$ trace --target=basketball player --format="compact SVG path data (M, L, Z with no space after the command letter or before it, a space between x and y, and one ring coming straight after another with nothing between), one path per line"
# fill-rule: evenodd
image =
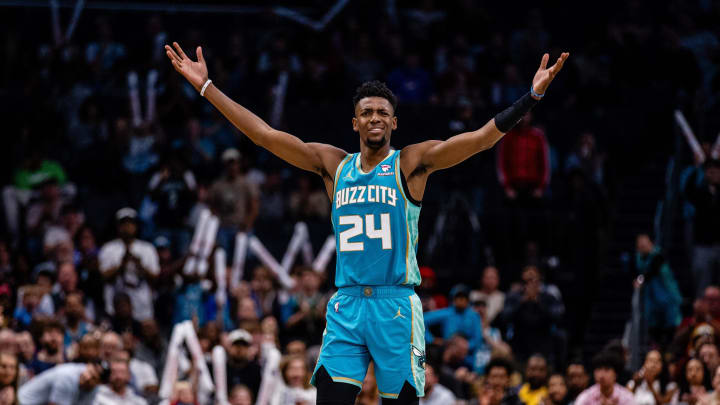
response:
M353 405L371 359L374 363L378 389L384 404L417 404L424 393L424 371L425 353L423 315L420 301L413 288L421 282L416 256L418 236L417 223L427 178L432 172L456 165L477 153L492 147L507 132L542 98L550 83L561 69L569 54L563 53L554 65L547 68L549 54L543 55L529 92L478 130L454 136L445 141L429 140L394 151L390 146L391 132L397 128L396 97L384 84L376 81L365 83L358 88L354 98L353 130L360 135L360 153L350 154L332 145L304 142L295 136L274 129L260 118L233 101L211 84L201 47L196 48L197 62L191 61L176 42L166 47L166 52L174 67L231 122L255 143L293 165L321 176L332 204L332 222L335 229L337 262L335 283L339 290L328 302L326 327L321 351L312 379L317 388L317 404Z

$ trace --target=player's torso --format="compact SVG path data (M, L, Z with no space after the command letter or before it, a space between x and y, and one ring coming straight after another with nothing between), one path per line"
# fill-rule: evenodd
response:
M360 153L349 155L340 165L336 173L332 207L332 220L335 232L337 260L336 273L336 287L359 285L419 285L420 279L416 258L417 240L417 223L420 207L408 201L403 190L399 162L400 151L391 150L389 155L369 173L364 173L360 168Z

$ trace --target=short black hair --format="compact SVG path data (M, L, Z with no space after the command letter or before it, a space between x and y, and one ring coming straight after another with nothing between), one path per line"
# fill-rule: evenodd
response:
M378 97L385 98L393 106L393 112L397 111L397 98L391 90L386 85L386 84L377 80L365 82L358 87L353 98L353 106L355 107L360 100L367 97Z
M489 376L490 370L497 367L504 368L506 371L508 376L511 376L514 371L514 367L512 363L507 359L503 357L496 357L491 359L488 363L485 368L485 374Z
M593 370L598 369L613 369L618 377L622 371L624 366L624 362L622 358L614 351L605 349L597 354L593 357L592 362Z

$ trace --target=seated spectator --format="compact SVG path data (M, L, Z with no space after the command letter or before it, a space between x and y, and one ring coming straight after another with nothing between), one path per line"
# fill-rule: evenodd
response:
M126 292L119 292L114 295L112 300L113 310L113 314L110 319L110 323L112 330L118 333L122 333L126 331L131 331L135 334L139 334L142 329L141 323L133 318L133 310L131 298Z
M252 393L248 387L244 385L237 385L233 386L230 392L229 399L230 405L252 405L254 397L253 397Z
M78 274L75 265L72 261L65 261L58 264L57 269L57 281L53 286L51 292L51 297L56 314L63 305L66 305L66 299L71 293L79 294L80 302L83 311L80 315L81 319L91 322L95 321L95 305L93 301L90 297L86 297L82 290L79 287Z
M696 358L691 358L685 365L679 376L677 393L675 398L673 398L673 403L677 403L677 400L691 404L695 403L708 393L711 389L711 382L710 371L706 369L702 362Z
M168 343L161 334L157 323L153 320L142 321L140 334L133 334L141 338L133 353L135 357L148 363L158 372L164 368L164 357L167 349Z
M39 374L57 365L65 362L65 357L63 341L64 341L64 329L61 323L56 320L47 320L43 326L40 341L40 348L29 367L30 371L35 375Z
M87 334L81 338L77 346L77 354L73 360L73 362L88 363L97 363L100 359L100 340L101 336L99 332L95 333Z
M135 393L130 385L131 376L128 363L125 359L114 359L109 362L110 371L108 383L99 386L92 403L94 405L146 405L147 401Z
M693 261L692 265L696 288L696 295L700 296L706 288L719 280L713 280L720 270L720 232L716 232L720 227L720 199L716 198L720 185L720 160L712 159L705 162L705 180L701 182L696 181L697 172L692 173L687 181L684 192L688 200L695 208L694 222L693 249Z
M471 385L475 377L472 371L468 340L459 334L452 337L446 342L445 349L442 354L442 364L435 371L440 383L452 391L455 396L459 398L470 398Z
M470 346L469 349L471 354L477 350L485 346L482 331L483 324L479 315L469 306L469 290L464 284L454 286L450 293L452 304L450 307L430 312L424 314L424 319L426 331L426 344L432 344L435 339L429 329L438 324L444 341L459 333L466 337Z
M656 350L652 350L646 355L644 364L640 370L634 375L632 380L628 382L627 387L634 395L636 405L660 405L669 403L674 395L677 391L677 386L674 382L670 382L668 371L665 366L660 352Z
M121 337L123 344L123 349L129 353L129 368L131 376L131 383L136 392L147 398L157 394L159 387L159 382L157 374L154 368L148 363L135 357L135 350L137 346L137 338L129 331L125 331Z
M252 291L251 297L256 301L256 305L260 312L260 317L271 316L280 317L281 309L281 305L278 292L279 286L273 273L267 268L263 266L257 266L253 272L253 277L250 283Z
M581 134L575 147L568 155L565 164L565 171L568 172L576 168L581 170L587 179L591 180L596 184L600 186L604 185L605 177L605 156L597 151L595 137L590 131L586 131Z
M711 370L713 373L720 365L720 355L718 351L718 347L715 343L709 342L705 342L700 345L698 351L698 356L707 370ZM714 373L710 376L714 379Z
M568 400L570 403L574 403L578 396L589 386L590 378L583 364L577 361L575 362L570 362L566 370L566 379L568 391Z
M628 390L617 383L617 377L623 366L623 361L615 353L609 352L600 352L593 358L594 378L596 383L581 393L575 401L575 405L595 405L609 403L620 405L635 405L633 394Z
M502 340L501 332L496 328L490 326L486 320L487 306L484 300L472 301L472 307L480 316L483 327L483 338L486 345L475 351L473 369L475 373L483 374L485 365L488 363L493 355L500 356L510 356L512 353L510 346Z
M282 360L280 364L280 369L282 377L282 385L273 394L270 405L296 404L310 405L315 403L316 399L316 388L310 385L310 379L308 365L304 357L298 356L289 356Z
M483 325L488 325L494 321L497 315L501 313L504 305L505 298L505 294L497 289L500 281L498 269L493 266L487 266L483 271L480 290L473 290L470 294L470 301L474 302L482 300L486 303L486 310L487 316L483 320Z
M505 327L509 342L517 359L523 361L527 360L532 353L540 353L554 364L555 356L553 348L554 333L564 314L564 308L563 303L550 293L543 291L539 272L535 266L527 266L521 274L523 285L521 290L509 294L506 299L504 309L500 316L500 321Z
M445 308L448 306L448 301L446 295L440 291L437 285L437 278L435 272L431 267L423 266L419 267L421 278L421 284L416 289L417 294L421 300L424 312L427 313L427 312Z
M567 396L568 392L565 377L561 374L552 374L548 382L548 391L547 396L541 399L540 405L566 405L570 402Z
M712 381L713 391L709 393L704 396L698 401L698 405L720 405L720 371L716 368L714 372L714 377Z
M104 293L107 314L114 314L112 306L114 294L124 292L130 296L134 319L140 321L153 317L153 304L151 286L160 271L157 251L151 243L137 239L137 212L131 208L123 208L116 212L117 229L119 237L103 245L99 254L99 266L106 283Z
M439 383L438 375L436 374L435 367L426 362L425 367L425 387L424 385L425 396L420 398L420 405L442 405L453 404L456 399L453 393L447 388Z
M636 241L636 256L633 265L634 273L638 275L635 284L638 289L641 285L643 289L643 307L645 311L645 321L655 342L662 345L670 341L672 335L682 319L680 308L682 297L677 283L668 263L647 234L638 234Z
M16 336L16 340L18 348L18 352L20 363L28 367L32 361L34 357L36 348L34 340L30 332L28 331L21 331Z
M501 357L495 357L487 364L485 376L484 386L479 389L476 397L470 401L470 405L484 405L487 403L495 405L521 405L522 403L517 394L516 390L510 389L510 382L513 371L513 366L511 362L505 358Z
M89 319L94 320L100 319L105 310L105 305L103 295L103 279L99 267L98 256L99 250L93 230L87 226L83 226L77 233L75 244L74 260L76 268L76 273L78 277L78 288L85 293L85 297L86 302L91 302L94 309L94 318L89 316Z
M260 386L261 378L261 368L253 353L249 349L253 342L252 335L243 329L236 329L228 334L228 340L229 346L228 350L227 373L227 386L231 387L239 384L246 385L251 391L253 397L256 397Z
M325 320L325 309L327 302L327 297L319 291L321 283L321 276L315 272L312 268L304 267L299 270L300 278L299 287L297 291L282 308L282 318L288 338L301 337L310 345L318 345L321 343Z
M19 288L19 294L21 297L21 305L17 306L14 312L13 318L18 322L18 326L22 328L28 328L33 318L33 317L37 312L40 301L43 295L42 289L36 285L29 285Z
M526 383L521 386L518 395L521 401L526 405L539 405L542 398L548 395L547 382L548 384L548 366L547 361L541 354L535 354L528 359L525 372L525 379Z
M64 335L64 347L68 348L73 344L78 343L83 336L92 330L92 323L86 322L85 313L85 308L82 297L84 296L79 292L73 292L68 294L65 300L64 311L64 324L65 328Z
M111 331L104 333L100 339L99 356L100 359L106 361L110 361L115 358L117 353L123 349L123 344L121 339L119 335L114 332Z
M186 381L180 381L175 384L174 391L172 397L170 401L170 405L198 405L194 391L191 383Z
M17 357L14 353L4 352L0 352L0 404L5 405L17 404L17 391L19 384L19 362Z
M65 405L88 404L92 400L94 393L94 388L99 384L102 371L98 364L69 363L59 365L36 376L19 388L18 393L18 403L24 405Z

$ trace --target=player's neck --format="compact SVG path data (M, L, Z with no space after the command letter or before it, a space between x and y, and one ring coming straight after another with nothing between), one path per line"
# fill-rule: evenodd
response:
M360 157L361 163L361 167L364 172L369 172L373 170L380 162L387 158L390 152L390 145L386 143L382 148L376 149L371 148L361 145L361 153Z

